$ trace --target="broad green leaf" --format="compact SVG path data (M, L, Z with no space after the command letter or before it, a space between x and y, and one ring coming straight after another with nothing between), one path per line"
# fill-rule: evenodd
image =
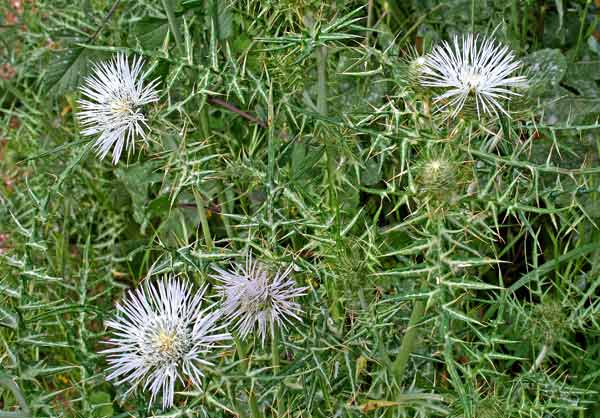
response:
M90 395L89 400L90 404L93 409L92 416L94 418L105 418L113 416L114 412L112 405L112 400L110 394L105 392L95 392Z
M117 177L125 186L132 200L133 214L134 220L144 228L146 219L146 210L149 198L148 193L150 184L160 180L160 175L154 172L155 164L150 162L139 164L134 164L127 167L118 167L115 173Z
M540 94L556 86L563 78L567 70L568 63L566 57L557 49L543 49L532 53L522 59L526 73L530 79L530 88L533 93Z
M91 62L93 62L94 54L92 50L79 47L69 48L63 52L56 55L50 65L44 80L44 87L47 91L57 95L61 95L67 92L75 90L80 85L82 80L89 72L91 68Z
M371 159L366 162L365 167L361 171L361 183L366 186L372 186L378 183L381 179L382 172L381 171L381 166L379 162L374 159Z
M232 18L230 8L227 3L227 1L221 0L207 0L210 15L206 18L212 19L218 40L224 40L230 38L233 33Z
M169 29L168 20L154 17L145 17L133 25L133 27L128 44L132 47L139 43L141 47L148 50L152 50L160 48L164 41Z

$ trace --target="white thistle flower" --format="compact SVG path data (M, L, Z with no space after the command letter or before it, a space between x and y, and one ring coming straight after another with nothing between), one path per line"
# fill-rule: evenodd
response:
M100 134L96 140L94 146L99 157L103 159L113 147L113 165L117 163L124 147L132 152L137 135L145 140L144 128L147 128L145 115L141 111L141 107L147 104L158 100L157 79L144 86L144 79L141 73L143 62L142 57L134 58L131 66L124 54L119 54L111 60L94 65L93 74L85 79L81 91L86 98L78 101L81 107L78 117L84 128L81 135L88 136Z
M523 76L515 76L514 73L520 68L521 64L507 46L496 43L493 39L469 34L460 38L455 35L451 44L444 41L429 53L421 70L420 84L424 86L439 88L446 91L434 98L436 103L443 102L439 110L450 109L452 117L456 116L467 103L475 106L479 117L481 112L497 116L499 111L508 115L500 102L518 94L510 88L525 88L528 80Z
M202 309L204 289L199 290L192 297L192 287L186 282L171 278L128 292L128 296L123 305L117 304L118 316L113 320L107 321L106 326L112 330L114 336L106 342L113 347L100 352L107 355L109 366L107 380L114 380L116 385L128 382L132 386L127 390L126 395L140 385L151 393L150 404L152 404L158 393L162 391L162 408L172 407L176 381L190 380L199 390L201 388L202 366L213 365L202 357L213 348L218 347L217 343L231 338L228 333L219 333L225 325L216 325L221 314L218 310L210 312L211 307Z
M243 340L257 327L263 345L267 332L273 334L276 326L284 328L291 323L291 318L301 320L299 316L302 312L300 305L292 299L306 294L307 287L296 287L294 282L289 276L294 265L290 265L284 272L279 271L273 276L269 275L263 266L249 254L246 258L245 267L237 264L233 264L234 269L226 271L218 267L212 267L218 274L210 276L222 283L218 288L223 300L221 309L226 317L235 322L235 327Z

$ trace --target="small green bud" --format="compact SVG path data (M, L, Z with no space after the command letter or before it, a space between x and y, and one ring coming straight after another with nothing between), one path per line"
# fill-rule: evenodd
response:
M456 187L458 176L458 163L442 157L425 160L418 166L415 181L417 188L417 193L429 195L433 197L440 198L445 195L448 196L449 192Z

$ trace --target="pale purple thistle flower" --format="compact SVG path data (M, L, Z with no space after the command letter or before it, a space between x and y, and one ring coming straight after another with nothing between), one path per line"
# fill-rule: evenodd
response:
M141 385L151 393L149 406L153 403L158 393L162 392L162 409L170 408L173 404L176 380L184 383L184 378L189 379L197 388L201 389L202 366L213 366L203 357L214 348L221 347L218 343L232 338L228 333L218 333L226 326L216 324L222 314L217 310L211 311L212 306L202 309L205 287L192 295L192 288L187 282L171 278L129 291L124 304L117 304L118 315L112 320L106 322L107 327L113 331L113 337L106 342L113 347L100 352L107 355L109 366L107 380L114 381L116 385L128 382L132 386L126 391L126 396Z
M245 267L238 264L232 264L233 270L226 271L218 267L212 267L218 274L210 276L222 283L218 288L223 300L221 309L225 317L235 323L235 328L243 340L256 328L263 344L267 333L274 334L275 326L285 329L292 319L301 320L302 310L300 304L294 301L295 298L306 294L307 287L296 287L295 283L289 276L294 265L290 265L284 272L279 271L271 277L262 265L249 254L246 258Z
M140 137L145 141L145 133L144 128L148 128L145 115L141 111L141 107L147 104L158 100L157 79L144 86L144 78L141 74L143 63L142 57L134 58L131 66L124 54L118 54L112 59L93 66L93 74L85 79L81 91L86 98L78 101L81 108L78 117L83 127L82 136L88 136L99 135L94 144L98 155L102 160L114 146L112 161L114 165L118 162L124 147L131 152L134 148L136 137Z
M521 67L521 63L516 59L512 51L506 46L497 43L491 38L476 36L469 34L460 38L455 35L451 44L445 41L438 45L427 55L424 63L420 70L420 85L428 87L440 88L446 91L434 98L435 103L445 102L438 110L449 108L452 117L456 116L463 108L467 102L472 101L479 117L481 112L497 116L499 111L509 116L500 101L521 95L510 88L527 88L527 77L512 75Z

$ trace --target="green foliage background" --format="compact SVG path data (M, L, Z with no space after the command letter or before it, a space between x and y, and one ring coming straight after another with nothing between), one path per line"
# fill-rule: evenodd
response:
M427 0L393 1L229 0L137 1L73 0L10 0L0 4L0 65L5 64L0 82L0 397L0 417L251 416L247 400L256 396L259 417L596 417L600 415L599 256L598 160L600 92L599 4L590 0ZM123 400L124 387L105 382L106 361L97 354L106 335L103 324L126 289L137 286L145 277L181 273L197 284L209 283L210 265L239 259L249 250L274 269L294 261L296 282L311 288L302 301L305 319L279 341L280 365L274 368L271 348L252 343L247 358L240 359L233 348L216 353L202 393L182 387L172 411L160 411L142 392ZM530 96L513 120L445 122L431 116L428 93L414 87L406 70L406 50L425 49L454 33L471 31L491 34L514 49L532 78ZM93 63L118 51L144 56L150 77L161 79L162 99L149 109L150 142L116 166L93 156L75 118L79 84Z

